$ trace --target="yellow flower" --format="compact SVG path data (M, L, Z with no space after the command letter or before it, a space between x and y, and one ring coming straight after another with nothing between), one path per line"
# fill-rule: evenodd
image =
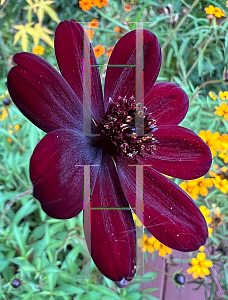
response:
M228 91L223 91L225 92L220 91L219 94L220 99L223 100L227 100L228 98Z
M10 129L9 132L11 134L13 134L13 130Z
M222 177L218 175L216 177L212 179L213 182L216 188L220 190L222 193L226 194L228 191L228 180L220 178Z
M213 100L215 101L217 98L213 93L213 91L212 93L210 90L209 95L212 99Z
M212 235L213 229L214 228L208 227L208 233L209 237Z
M228 163L228 153L227 149L222 150L219 154L219 156L222 160L223 158L224 163Z
M212 267L213 265L212 261L208 260L206 260L206 254L203 252L197 254L197 258L193 258L191 261L191 265L194 266L190 268L185 271L189 274L192 274L192 276L195 280L196 279L199 277L204 278L205 276L210 274L210 272L208 268Z
M136 215L137 214L133 214L133 218L137 227L141 227L143 225Z
M16 132L17 131L20 129L20 125L16 124L14 128L15 128Z
M207 224L210 224L212 220L210 217L210 210L204 206L200 206L199 208L205 219Z
M105 48L101 45L99 45L93 48L95 56L98 58L105 53Z
M12 143L12 139L11 138L7 138L7 141L10 145Z
M217 7L215 7L214 10L214 14L217 18L226 17L225 12L219 8Z
M223 149L228 149L228 134L222 134L220 138L221 141L221 145Z
M155 238L153 237L148 238L146 234L144 234L141 239L140 237L138 240L138 246L142 248L141 250L144 252L148 251L150 253L154 252L154 248L153 245Z
M220 107L216 106L215 105L216 110L215 114L219 115L220 116L224 116L224 117L228 122L228 104L227 106L226 102L222 102L220 105Z
M211 6L205 8L206 14L212 14L213 15L215 11L215 7L213 5L209 5Z
M210 178L204 179L204 177L200 177L200 178L193 180L192 180L185 182L185 181L180 184L179 186L193 199L197 199L198 195L201 194L202 196L206 196L208 193L208 187L212 187L213 185L212 181Z
M32 48L32 52L37 55L43 55L44 51L44 48L41 46L35 46Z
M204 251L205 249L204 245L203 247L202 245L199 249L199 251Z
M220 135L218 132L216 132L212 134L211 130L205 131L206 130L202 130L198 135L200 136L209 147L211 151L213 157L215 157L217 153L217 151L221 150L222 148L221 144Z
M172 253L172 249L159 242L156 238L154 241L154 242L153 246L155 250L159 250L159 256L165 257L167 254L171 254Z
M2 112L1 117L1 121L5 120L5 119L8 115L9 110L3 107L1 108Z

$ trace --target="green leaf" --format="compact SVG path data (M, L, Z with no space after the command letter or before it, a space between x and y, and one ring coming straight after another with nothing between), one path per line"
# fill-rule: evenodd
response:
M106 287L104 286L98 285L88 284L88 287L94 290L98 291L103 294L112 296L114 298L120 300L120 297L112 291Z
M75 286L68 284L64 284L60 286L59 285L56 289L55 287L55 290L60 290L64 292L68 295L83 293L85 292L84 290Z
M30 200L19 209L14 216L13 221L11 221L15 224L18 224L22 219L33 212L37 209L37 207L34 203L33 205L34 200L32 199Z
M21 256L25 256L25 245L23 239L23 237L20 230L19 229L14 223L13 226L14 236L16 240L21 251Z

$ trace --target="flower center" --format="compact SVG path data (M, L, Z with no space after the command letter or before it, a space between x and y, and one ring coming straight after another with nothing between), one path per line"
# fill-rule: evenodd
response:
M144 152L151 154L156 147L155 144L157 142L153 136L153 133L156 129L154 120L150 120L149 118L151 114L147 113L147 108L140 103L136 104L135 98L133 96L129 98L118 97L119 102L115 102L110 99L110 103L106 113L97 127L100 136L97 141L104 151L112 155L125 155L133 159L137 162L136 156L138 155L142 157ZM144 132L144 135L139 136L137 132Z

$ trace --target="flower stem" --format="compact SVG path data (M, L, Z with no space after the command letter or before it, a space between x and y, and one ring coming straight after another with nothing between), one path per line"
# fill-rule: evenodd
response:
M184 16L178 24L175 29L171 34L164 44L162 45L161 49L162 51L167 47L169 43L182 25L185 21L187 18L189 14L197 4L198 4L199 0L195 0L190 8L185 14Z
M4 217L7 212L15 202L16 201L23 197L24 196L29 195L27 194L32 194L33 190L34 189L30 189L22 193L17 195L6 204L5 208L0 217L0 220Z
M192 102L197 94L205 85L210 84L216 83L220 83L224 81L224 79L219 79L221 80L212 80L205 82L199 86L193 95L190 100L190 104Z
M113 23L117 26L122 28L126 30L127 31L129 31L129 27L128 27L117 21L113 19L104 13L100 10L98 9L94 6L93 7L96 11L97 12L103 17Z

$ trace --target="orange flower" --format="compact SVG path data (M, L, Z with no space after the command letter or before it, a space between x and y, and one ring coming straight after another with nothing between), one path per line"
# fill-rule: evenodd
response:
M91 27L96 28L99 26L99 21L95 19L92 19L89 23L90 28Z
M83 11L88 10L90 10L93 5L93 1L89 0L81 0L80 2L79 0L79 5L80 7Z
M93 48L95 56L98 58L105 53L105 48L101 45L99 45Z
M113 49L115 48L113 47L108 47L108 49L106 53L107 56L110 57Z
M84 28L84 30L89 38L90 42L91 41L94 34L94 32L95 31L91 30Z
M94 0L93 3L93 5L98 6L96 7L100 8L104 6L107 6L107 0Z
M121 28L119 27L115 27L113 30L116 32L120 32L121 30Z
M44 48L41 46L35 46L34 48L33 46L32 52L35 54L39 55L43 55L44 51Z
M124 10L126 11L130 11L131 9L131 5L127 4L124 4Z

